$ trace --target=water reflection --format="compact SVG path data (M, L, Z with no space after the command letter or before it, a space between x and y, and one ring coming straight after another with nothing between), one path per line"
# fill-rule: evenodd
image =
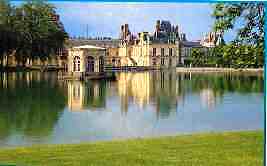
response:
M106 107L105 106L106 88L106 82L104 81L93 81L85 83L84 82L76 81L69 81L68 84L68 106L70 111L78 111L91 110L95 110Z
M127 72L117 73L117 81L89 81L85 82L75 81L63 81L57 79L58 73L50 73L28 72L0 73L0 146L27 145L38 143L76 143L82 141L148 136L170 135L180 133L184 133L229 130L242 130L263 128L263 75L258 75L219 73L206 74L182 73L178 74L174 71L153 71L149 72Z
M23 142L21 139L28 139L32 140L36 137L43 139L51 134L53 130L54 126L61 114L65 106L64 86L55 81L56 75L54 74L50 75L46 74L41 76L39 72L28 73L24 73L1 73L1 80L0 107L1 105L0 114L0 141L7 140L7 144L18 141L19 140ZM36 142L41 141L37 139Z
M127 113L129 107L129 103L138 105L141 110L144 110L147 105L152 104L156 111L157 115L167 116L172 111L176 111L177 103L176 97L179 98L177 86L176 82L177 76L174 72L167 72L163 73L157 72L133 73L120 73L118 76L118 92L121 99L122 109L123 112Z

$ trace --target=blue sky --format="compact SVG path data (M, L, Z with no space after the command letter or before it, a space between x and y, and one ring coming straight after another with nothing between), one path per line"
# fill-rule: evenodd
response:
M172 24L178 24L180 28L180 31L185 32L189 40L194 40L201 39L207 32L212 30L213 19L211 18L212 8L210 4L198 3L146 3L133 3L105 2L107 3L99 2L51 2L56 6L66 30L71 36L76 35L86 36L86 26L88 23L89 36L110 36L115 38L118 37L120 29L120 25L128 23L132 32L136 34L141 31L153 32L154 30L156 20L170 20Z
M98 36L107 36L115 38L118 38L120 30L120 26L123 24L128 23L131 31L135 34L142 31L154 32L156 20L169 20L173 24L179 25L180 31L186 33L188 40L197 40L202 39L207 32L212 31L213 18L211 17L212 9L212 4L206 3L177 3L159 2L155 3L151 2L89 2L54 1L50 1L50 3L54 4L67 32L72 36L86 36L86 27L88 24L89 36L95 37ZM231 35L226 35L226 41L230 37L231 39Z

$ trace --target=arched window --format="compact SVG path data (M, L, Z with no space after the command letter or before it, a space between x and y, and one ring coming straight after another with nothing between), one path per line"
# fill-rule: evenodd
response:
M87 59L87 64L86 71L89 72L94 72L94 57L90 56L88 56Z
M74 72L77 71L79 72L80 70L80 57L79 56L75 56L73 62L73 70Z

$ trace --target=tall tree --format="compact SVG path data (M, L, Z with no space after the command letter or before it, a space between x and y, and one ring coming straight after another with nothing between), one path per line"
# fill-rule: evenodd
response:
M223 33L226 31L236 28L239 30L233 43L237 45L249 45L253 46L255 50L255 54L251 56L251 60L256 59L255 66L263 66L264 48L264 16L265 18L264 3L262 2L247 2L245 3L219 3L214 6L214 10L213 14L215 21L214 27L215 31ZM242 24L239 23L242 22Z
M14 7L10 5L9 1L5 0L0 0L0 44L0 51L1 67L3 64L3 59L8 55L12 53L12 52L16 47L18 43L18 38L15 26L16 16Z
M54 7L45 1L41 0L35 1L31 0L26 2L19 6L12 6L8 1L4 0L0 0L0 56L7 55L13 53L17 60L20 64L24 65L27 58L41 57L39 58L44 59L50 56L55 54L58 49L63 47L64 41L68 36L64 29L63 25L59 20Z
M51 55L56 53L57 49L62 47L67 35L62 25L57 17L54 6L49 4L44 1L29 1L24 4L18 9L21 17L19 20L22 20L19 27L21 28L20 32L23 37L21 42L20 48L18 48L18 52L17 57L21 59L25 63L25 58L38 56L43 60Z

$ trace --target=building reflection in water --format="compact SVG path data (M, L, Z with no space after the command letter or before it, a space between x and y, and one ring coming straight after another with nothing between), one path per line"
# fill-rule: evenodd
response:
M209 111L213 111L215 109L216 101L216 97L213 91L214 90L208 89L203 89L202 91L201 89L200 96L202 107L203 105L205 109L206 107Z
M68 106L71 111L82 111L84 106L84 102L85 94L84 96L85 91L85 87L82 82L77 81L73 82L69 81L71 82L68 82Z
M74 81L68 81L68 106L70 111L84 111L88 109L92 111L102 109L100 108L105 108L106 98L106 82L104 81L92 81L88 82Z
M117 73L117 81L90 81L86 82L72 81L69 82L58 80L57 73L24 72L10 73L0 73L0 107L0 146L11 145L30 145L36 143L69 143L92 140L161 135L186 132L217 130L218 125L220 129L229 129L229 124L231 129L249 129L258 129L261 122L261 112L252 110L258 110L263 105L262 100L264 88L264 84L262 76L250 76L205 74L181 73L177 74L176 71L152 71L148 72L143 72ZM74 115L71 111L88 111L86 112L79 112ZM235 104L236 110L231 111L233 104ZM207 110L217 110L217 112L207 112ZM235 118L242 114L243 118ZM235 121L235 126L230 123ZM222 103L218 106L218 101ZM236 103L241 103L237 107ZM108 112L103 110L112 110Z
M215 110L216 105L223 96L223 93L229 85L234 84L231 82L222 82L221 79L226 77L223 75L205 75L189 73L178 73L174 70L167 71L133 72L123 72L117 73L117 81L113 82L105 81L87 81L89 82L71 81L68 82L68 106L70 111L83 111L88 110L92 111L97 110L106 110L106 101L111 102L116 105L108 106L109 110L116 109L121 111L121 114L126 116L129 110L139 111L150 110L154 110L156 114L157 118L169 117L171 113L176 113L179 109L183 110L185 103L190 104L192 100L197 100L200 110Z
M183 93L179 90L183 90L179 86L179 81L182 81L182 79L177 77L177 75L174 70L173 72L156 72L120 73L117 76L117 82L111 85L116 87L115 96L119 95L119 100L120 108L122 115L127 115L130 106L137 106L137 109L141 111L146 110L146 106L152 106L156 112L157 117L169 116L170 112L173 111L175 112L177 108L177 103L183 101ZM106 106L106 91L111 91L111 87L107 89L107 85L106 81L90 81L86 82L74 81L68 81L68 106L70 111L100 110L100 109L104 110Z
M182 98L179 94L179 90L177 82L178 81L176 71L167 71L165 72L153 72L131 73L120 73L118 76L118 92L121 99L121 103L122 109L121 111L127 113L129 105L131 102L139 106L139 110L145 110L146 105L152 105L157 114L157 117L162 116L160 117L168 116L171 111L176 111L178 99L181 100Z

